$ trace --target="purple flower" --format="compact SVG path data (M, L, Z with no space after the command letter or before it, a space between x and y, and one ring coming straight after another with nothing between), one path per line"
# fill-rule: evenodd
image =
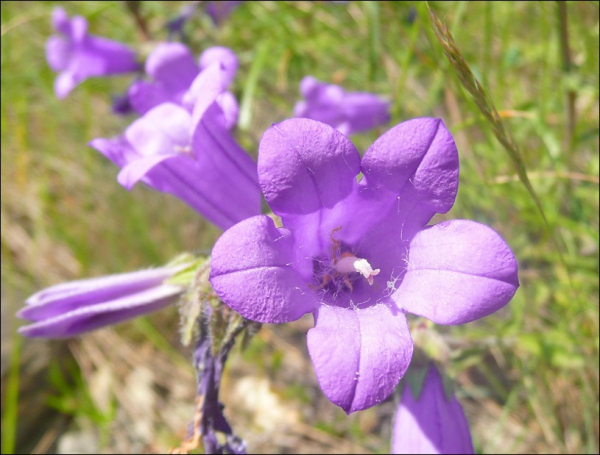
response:
M181 285L165 284L165 281L179 271L182 267L164 267L160 268L82 280L52 286L33 295L26 300L26 306L17 313L18 317L32 321L34 323L20 328L19 332L25 336L55 338L74 336L101 327L136 317L158 309L173 303L184 289Z
M242 1L209 1L206 5L206 12L211 18L214 24L218 26L226 19L230 16L231 12L241 4L244 2Z
M440 324L462 324L486 316L507 304L518 287L517 263L508 246L493 229L471 221L454 220L427 227L433 214L447 212L453 206L458 187L458 157L454 140L440 119L420 118L400 123L378 139L361 158L353 144L342 133L322 123L306 119L289 119L266 130L259 147L258 174L261 188L273 212L281 217L284 227L278 229L267 215L246 219L222 234L212 252L210 281L222 301L248 319L265 323L280 323L296 320L306 313L314 313L315 327L308 332L308 347L320 386L329 399L349 413L370 407L385 399L402 378L410 362L413 346L404 312L418 314ZM359 172L364 177L357 183Z
M404 387L401 400L397 410L393 428L391 452L395 454L473 454L474 450L471 439L468 423L459 402L453 394L449 397L446 395L440 374L432 363L424 380L422 391L418 397L414 396L407 382Z
M305 100L297 103L294 109L294 117L308 118L325 123L337 129L343 134L347 136L356 132L367 131L377 126L388 123L390 119L389 109L390 103L378 96L370 93L360 92L347 93L343 88L337 85L323 83L311 76L307 76L301 81L300 91Z
M232 82L238 67L238 61L236 56L230 49L223 47L215 47L205 50L200 57L200 66L196 64L194 56L186 46L180 43L160 43L149 56L144 67L149 80L140 80L133 83L128 92L129 100L134 110L143 115L156 106L167 102L182 105L184 96L200 72L215 63L220 63L224 78L223 83L225 88ZM234 117L237 122L237 103L231 94L227 92L222 95L229 98L227 102L234 104Z
M163 103L153 108L127 128L123 136L113 139L95 139L89 143L122 169L118 176L118 182L129 190L140 180L156 190L175 195L219 227L226 229L243 219L260 213L261 198L254 161L236 142L227 128L230 122L220 103L228 73L217 62L199 74L183 101L193 107L192 114L184 107L171 103Z
M88 34L87 29L88 25L86 20L80 16L75 16L70 20L63 8L58 7L53 10L52 21L54 28L59 34L51 36L46 43L46 58L50 67L55 71L60 73L55 82L55 92L58 98L65 98L74 87L89 77L119 74L135 71L139 68L134 51L123 44Z

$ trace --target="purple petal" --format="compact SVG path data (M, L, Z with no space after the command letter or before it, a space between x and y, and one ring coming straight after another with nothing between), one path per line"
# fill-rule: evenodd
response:
M189 89L183 97L183 105L192 111L192 123L195 125L202 120L207 110L218 98L226 90L224 74L219 64L214 64L201 72L194 80Z
M174 158L174 155L158 155L143 157L124 166L117 176L117 181L128 190L131 190L136 183L141 180L154 168L166 160ZM191 162L193 158L189 158Z
M378 208L379 214L373 213L372 217L378 218L374 229L363 236L362 243L363 249L369 252L383 275L398 278L404 270L407 247L412 237L424 227L435 213L445 213L453 206L458 187L458 153L451 135L440 119L422 118L404 122L393 128L377 140L366 152L361 164L364 179L360 183L361 192L367 200L369 206Z
M355 132L367 131L381 125L388 123L391 118L389 111L390 103L378 96L370 93L356 92L358 93L348 93L344 100L344 117L348 119L347 134ZM342 131L341 127L337 128Z
M143 156L172 155L178 154L191 143L191 119L189 113L181 107L171 103L164 103L152 109L141 118L130 125L125 132L125 137L134 149Z
M276 228L273 222L269 217L261 215L242 221L225 232L216 243L211 254L211 272L210 281L216 293L226 304L246 318L263 323L275 323L288 322L298 319L304 314L314 311L318 303L313 293L306 285L293 266L295 259L293 238L288 230Z
M360 157L355 147L347 138L331 127L322 123L307 119L290 119L274 125L265 132L261 140L259 148L258 174L260 183L267 201L274 212L281 216L307 214L312 213L324 208L331 208L346 197L353 191L360 164Z
M391 306L380 304L365 309L355 310L323 305L319 307L314 328L308 332L308 348L321 389L332 402L341 407L348 413L366 409L382 402L394 389L408 368L412 356L413 346L405 316Z
M419 118L403 122L390 130L378 139L366 152L361 163L361 167L367 183L371 187L380 187L398 196L405 185L414 186L414 192L423 202L431 206L439 213L446 213L453 205L458 187L458 154L453 138L441 119L429 118Z
M69 35L71 26L70 25L70 20L65 10L61 7L55 7L52 13L51 20L54 29L64 35Z
M47 39L46 46L46 60L53 71L57 72L65 70L68 66L73 50L72 46L66 38L55 35Z
M462 324L484 317L498 310L509 302L519 286L517 262L510 249L497 233L486 225L464 220L453 220L435 225L418 233L411 242L409 248L406 275L398 290L393 294L393 298L400 308L411 313L423 316L439 324Z
M77 79L71 72L66 71L59 74L55 81L54 88L56 96L60 99L64 99L81 81L81 79Z
M168 92L163 85L155 82L141 81L136 81L129 87L127 95L133 108L138 114L143 115L158 105L169 102L179 102L180 100L174 98L173 94Z
M394 422L391 451L395 454L473 454L474 452L467 420L459 403L454 395L448 400L445 393L441 377L436 368L432 365L427 374L420 396L416 399L413 395L408 383L405 384Z
M135 151L130 145L123 136L113 139L97 138L92 140L88 145L96 149L119 167L123 167L129 163L140 158L140 154Z
M69 38L74 42L78 44L83 42L87 35L88 26L87 21L84 17L80 16L74 16L70 21L70 25Z
M224 117L225 126L228 130L232 128L237 124L239 115L239 107L237 101L235 97L232 93L227 91L223 93L218 97L216 101L223 113Z
M211 18L216 26L220 25L220 23L228 17L234 9L242 3L242 1L211 1L207 3L206 8L206 12Z
M165 280L175 273L177 268L161 268L145 270L134 272L81 280L55 285L38 292L28 298L25 302L27 306L18 312L18 317L34 321L38 321L60 315L78 308L108 301L160 285Z
M186 91L199 71L193 55L187 47L180 43L173 42L159 44L149 56L146 62L146 71L149 76L165 85L173 93Z
M89 35L85 42L85 54L99 62L98 67L102 69L88 75L93 76L100 76L133 72L139 70L140 66L137 61L135 51L129 47L121 43L100 37Z
M113 324L145 314L166 306L174 302L182 291L182 287L171 285L162 285L157 287L110 301L89 306L84 306L57 316L20 328L19 332L25 336L32 337L60 338L73 336L108 325Z
M236 54L230 49L226 47L216 46L207 49L200 55L199 64L201 71L207 68L211 65L218 62L219 63L224 74L224 83L225 87L229 86L233 80L237 71L239 63Z

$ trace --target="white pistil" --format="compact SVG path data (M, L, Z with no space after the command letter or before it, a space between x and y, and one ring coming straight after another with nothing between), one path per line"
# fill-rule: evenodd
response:
M380 273L380 269L373 270L372 267L366 259L358 258L353 255L342 255L343 257L339 259L335 265L336 270L341 273L346 273L357 272L363 275L368 281L369 285L373 285L373 277Z
M191 145L182 146L178 145L175 145L174 148L175 152L178 153L192 155L192 149Z

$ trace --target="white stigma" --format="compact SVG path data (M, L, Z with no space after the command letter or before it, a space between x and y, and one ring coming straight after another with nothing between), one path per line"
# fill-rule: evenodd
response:
M341 273L346 273L357 272L364 276L370 285L374 284L373 277L380 273L380 269L373 270L372 267L366 259L358 258L353 255L343 255L343 257L336 262L335 269Z

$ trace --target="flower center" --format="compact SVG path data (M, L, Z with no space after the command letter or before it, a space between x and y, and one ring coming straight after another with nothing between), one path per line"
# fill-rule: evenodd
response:
M380 273L380 269L373 269L369 262L366 259L358 258L350 252L344 252L334 264L334 269L341 274L346 274L354 272L357 272L364 276L370 286L374 284L373 277Z

